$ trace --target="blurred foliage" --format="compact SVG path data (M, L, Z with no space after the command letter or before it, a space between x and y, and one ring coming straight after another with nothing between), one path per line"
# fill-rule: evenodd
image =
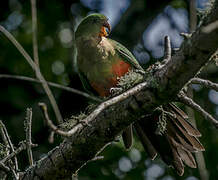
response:
M181 43L183 39L178 34L183 31L188 31L188 21L187 2L181 0L163 1L159 0L153 1L135 0L137 1L122 0L118 1L114 0L60 0L46 1L38 0L37 5L39 58L41 71L47 80L70 86L78 89L83 90L81 83L73 67L74 57L74 30L83 17L92 12L99 12L103 13L109 17L113 28L111 37L118 40L130 49L144 67L148 67L163 55L163 39L166 34L170 35L174 47L178 47ZM26 137L23 128L23 123L25 115L25 110L28 106L33 108L33 143L39 144L39 147L33 150L35 160L40 158L46 153L61 142L61 138L57 137L54 144L48 144L49 129L44 124L42 116L38 106L38 102L45 102L49 104L48 99L43 90L41 85L28 82L10 79L0 79L0 118L5 124L15 145ZM96 162L92 162L85 166L79 173L79 179L83 180L94 179L147 179L151 180L158 179L164 180L179 179L200 179L199 174L197 169L186 168L184 177L178 177L172 169L167 167L159 158L152 162L148 159L136 137L135 144L132 150L126 152L123 147L121 142L115 142L104 150L102 154L105 158ZM30 1L22 0L1 1L0 12L0 24L7 28L23 46L31 56L32 54L31 6ZM31 76L34 77L34 73L27 63L14 46L0 33L0 74L11 74ZM202 133L201 141L207 150L204 153L207 168L210 175L210 179L216 179L218 170L218 134L216 129L208 122L196 113L197 126ZM64 117L67 118L84 110L89 103L87 99L77 95L52 88L61 110ZM217 98L218 94L200 86L194 86L194 99L209 112L214 116L218 117L218 102ZM217 69L214 64L207 67L202 76L215 82L218 82ZM25 151L19 156L20 168L22 169L28 167ZM53 111L49 105L49 112L54 120ZM202 1L198 0L198 4L199 8L203 8Z

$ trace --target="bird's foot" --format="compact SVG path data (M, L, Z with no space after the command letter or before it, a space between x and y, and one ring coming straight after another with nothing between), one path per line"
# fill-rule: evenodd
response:
M146 74L144 70L136 69L135 72L137 73L141 73L139 74L145 75Z
M120 94L123 90L122 88L110 88L110 94L113 96Z
M83 119L79 121L82 125L87 126L91 127L89 126L91 126L87 120L86 118L84 119Z

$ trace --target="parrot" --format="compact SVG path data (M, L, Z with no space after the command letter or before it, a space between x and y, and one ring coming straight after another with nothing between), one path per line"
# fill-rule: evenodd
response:
M116 88L120 77L123 76L131 70L145 71L130 51L124 46L118 42L107 37L111 30L111 28L108 19L104 14L94 13L85 17L78 26L75 33L75 39L77 51L77 61L76 59L77 70L83 86L86 91L101 98L109 97L111 94L111 89ZM192 153L205 150L203 146L198 139L202 134L197 129L193 127L191 123L187 121L188 117L184 112L173 103L170 103L163 106L163 110L174 114L175 116L166 115L166 130L161 134L156 133L161 113L153 113L143 117L127 127L122 133L124 145L127 149L131 148L133 141L133 127L149 157L154 160L158 153L166 164L175 169L178 175L182 176L184 172L184 167L186 165L192 168L196 168L196 163Z

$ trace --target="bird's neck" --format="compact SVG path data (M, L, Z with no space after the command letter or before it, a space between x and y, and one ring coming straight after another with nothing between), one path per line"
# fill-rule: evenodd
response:
M89 48L96 47L99 43L101 41L101 37L97 36L91 36L85 37L87 36L83 36L81 37L76 39L76 45L78 48L79 49L83 50L87 48Z
M96 62L100 61L104 59L106 60L111 55L113 56L115 53L114 47L111 44L106 37L92 37L90 38L81 38L81 40L77 42L77 46L78 54L81 54L83 57L86 56L86 60L89 59L90 63L92 62Z

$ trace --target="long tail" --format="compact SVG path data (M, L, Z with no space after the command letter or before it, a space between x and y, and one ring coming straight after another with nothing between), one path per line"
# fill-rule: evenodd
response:
M166 115L166 129L162 135L155 133L157 129L158 125L159 117L160 114L155 113L140 120L135 123L134 126L139 137L142 143L150 158L154 159L156 156L158 152L165 163L174 167L178 175L182 176L184 172L184 164L192 168L196 168L196 163L192 153L205 150L203 146L198 139L201 135L199 131L192 126L187 120L187 115L180 109L176 106L171 103L164 107L164 110L176 116Z
M132 125L128 126L124 131L123 130L122 137L125 147L127 150L130 149L133 143L133 136Z

